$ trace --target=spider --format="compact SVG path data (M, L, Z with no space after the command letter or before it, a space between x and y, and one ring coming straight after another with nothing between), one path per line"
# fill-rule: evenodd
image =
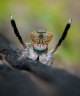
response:
M72 19L70 18L68 23L67 24L63 33L61 37L55 47L49 51L48 50L48 45L51 40L53 36L50 32L47 32L43 30L39 30L35 31L30 34L31 40L35 43L33 45L29 43L24 43L24 42L17 28L15 21L12 17L12 15L10 15L11 23L12 26L15 34L18 38L19 41L22 45L24 49L21 53L22 54L19 58L19 60L23 58L27 57L33 60L35 60L44 64L50 65L53 64L54 58L54 56L58 48L66 37L68 31L71 25Z

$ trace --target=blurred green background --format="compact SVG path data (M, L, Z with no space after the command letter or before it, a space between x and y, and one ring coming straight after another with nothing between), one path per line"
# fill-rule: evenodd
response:
M76 68L77 71L80 65L80 42L79 44L80 36L80 0L0 0L0 32L4 32L2 33L4 34L18 46L20 46L20 44L14 34L12 28L10 24L10 20L9 15L12 14L14 19L15 19L19 30L21 35L22 35L25 42L30 42L32 43L29 37L29 34L33 31L40 29L44 29L53 33L53 39L50 43L49 46L49 50L54 47L57 42L61 36L65 27L67 23L69 18L72 18L72 24L67 36L67 37L63 43L60 47L56 55L55 54L55 59L54 66L66 67L71 66Z

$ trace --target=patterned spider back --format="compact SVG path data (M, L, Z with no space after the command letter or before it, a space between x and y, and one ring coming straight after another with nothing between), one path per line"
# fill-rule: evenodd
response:
M51 40L53 36L50 32L46 32L43 30L37 30L39 31L32 32L30 35L33 42L37 44L48 44Z

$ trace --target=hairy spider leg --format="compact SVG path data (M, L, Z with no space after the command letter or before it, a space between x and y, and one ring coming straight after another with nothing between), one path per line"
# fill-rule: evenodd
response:
M20 43L21 43L24 48L25 50L27 46L26 45L22 39L22 38L19 32L14 19L13 20L12 15L10 15L11 23L12 26L15 34L16 36L16 38L17 36Z
M65 40L66 37L69 29L71 25L72 19L70 18L68 23L67 24L63 33L61 37L56 45L54 49L53 48L51 52L52 52L53 55L57 50L58 48L62 43L64 39Z

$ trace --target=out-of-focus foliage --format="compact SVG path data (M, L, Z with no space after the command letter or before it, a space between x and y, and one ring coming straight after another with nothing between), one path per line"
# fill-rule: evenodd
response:
M78 0L0 0L0 30L3 30L7 28L6 32L3 32L10 38L17 41L17 43L18 43L17 39L13 33L10 31L12 31L9 20L9 15L12 14L15 19L17 23L17 25L20 31L21 35L23 35L25 41L27 42L31 42L29 36L29 34L33 31L41 28L52 32L54 36L53 35L53 40L49 45L50 48L49 49L53 48L62 34L67 22L70 17L73 19L72 25L70 29L66 39L63 43L61 47L59 49L58 53L56 55L57 61L60 62L65 62L67 64L79 64L80 62L80 43L79 45L80 37L80 33L79 35L80 27L80 10L79 12L80 6L80 1Z

